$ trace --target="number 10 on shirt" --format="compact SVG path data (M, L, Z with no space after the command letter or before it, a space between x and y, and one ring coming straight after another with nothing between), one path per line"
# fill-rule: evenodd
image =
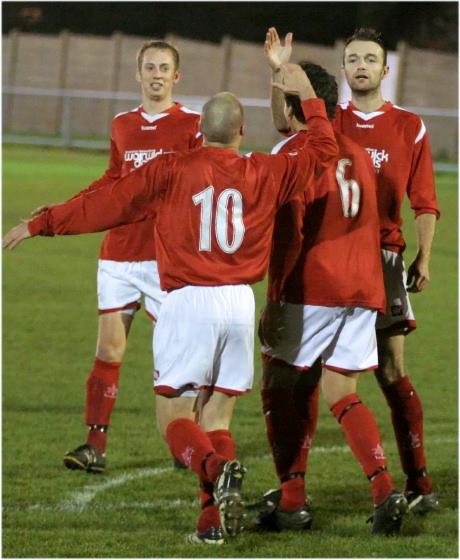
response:
M211 251L212 232L214 228L217 244L226 253L231 254L238 250L243 241L245 230L243 219L243 202L241 193L235 189L225 189L217 198L216 204L214 206L215 194L215 188L212 185L192 197L195 206L201 204L200 238L199 247L199 251ZM229 240L229 214L231 214L231 221L233 232L232 240Z

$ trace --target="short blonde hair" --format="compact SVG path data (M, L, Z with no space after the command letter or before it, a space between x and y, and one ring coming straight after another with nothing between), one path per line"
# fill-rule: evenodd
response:
M160 40L150 40L143 45L137 52L137 67L139 71L141 70L144 54L147 50L153 48L153 49L169 51L174 61L175 69L176 70L180 69L179 68L180 59L178 50L167 42Z

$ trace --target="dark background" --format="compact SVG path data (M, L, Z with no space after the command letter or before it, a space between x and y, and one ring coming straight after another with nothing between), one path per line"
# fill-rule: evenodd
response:
M7 33L12 29L37 33L56 34L65 29L75 33L99 35L109 35L116 31L144 37L157 38L173 33L185 38L219 43L222 37L227 35L237 39L259 43L264 39L267 29L274 25L283 37L289 31L294 32L294 40L314 44L333 45L335 40L347 38L358 27L373 27L381 32L387 48L394 50L398 42L403 40L414 47L426 48L450 52L458 52L458 2L300 2L296 1L266 2L159 2L2 2L2 32Z

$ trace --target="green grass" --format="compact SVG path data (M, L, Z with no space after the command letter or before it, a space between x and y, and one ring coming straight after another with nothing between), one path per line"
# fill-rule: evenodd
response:
M399 558L458 558L458 462L457 335L458 285L457 258L457 175L437 174L437 185L442 217L438 224L431 265L432 281L426 293L411 298L420 328L407 338L407 369L424 403L426 445L429 469L442 505L440 512L424 519L407 516L398 539L369 538L370 527L364 523L372 509L367 480L347 447L341 430L322 401L318 429L309 463L308 488L315 517L314 530L306 534L244 534L219 548L185 545L184 536L194 529L199 510L196 474L172 470L170 455L156 428L152 386L151 325L142 310L133 325L120 380L120 389L109 436L107 474L96 476L66 470L62 465L62 454L84 441L86 429L83 420L86 379L93 360L97 331L96 266L102 234L26 241L13 252L3 252L3 502L2 557L29 558L141 558L226 557ZM3 147L3 233L39 204L63 200L101 175L107 164L107 154L7 146ZM258 388L260 361L256 352L256 377L253 393L238 400L232 426L239 457L249 469L243 492L248 503L277 484L268 450ZM395 483L401 488L403 480L386 405L371 374L360 377L360 393L377 417ZM407 263L414 255L414 222L406 207ZM258 307L264 299L265 283L254 286Z

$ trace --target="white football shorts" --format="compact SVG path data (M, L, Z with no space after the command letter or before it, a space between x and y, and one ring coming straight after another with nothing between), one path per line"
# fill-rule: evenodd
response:
M261 348L264 360L280 360L298 369L307 369L311 367L317 358L321 357L323 365L332 370L340 372L347 372L364 371L376 369L378 360L375 325L377 310L358 307L330 307L283 303L280 326L281 341L275 348L267 347Z
M180 392L182 396L197 396L199 389L211 386L217 391L233 395L243 394L251 390L254 376L254 321L255 305L253 291L248 285L210 287L189 286L169 292L164 302L154 331L153 344L155 363L154 390L156 394L171 395Z
M406 287L407 280L407 276L402 255L382 248L381 253L386 295L386 315L378 314L376 325L376 329L402 329L405 335L416 328L416 323Z
M117 311L132 314L136 312L141 306L141 298L144 297L146 313L156 322L162 304L166 296L166 292L161 290L157 262L153 261L131 262L122 262L107 260L99 260L97 279L98 305L99 314Z

